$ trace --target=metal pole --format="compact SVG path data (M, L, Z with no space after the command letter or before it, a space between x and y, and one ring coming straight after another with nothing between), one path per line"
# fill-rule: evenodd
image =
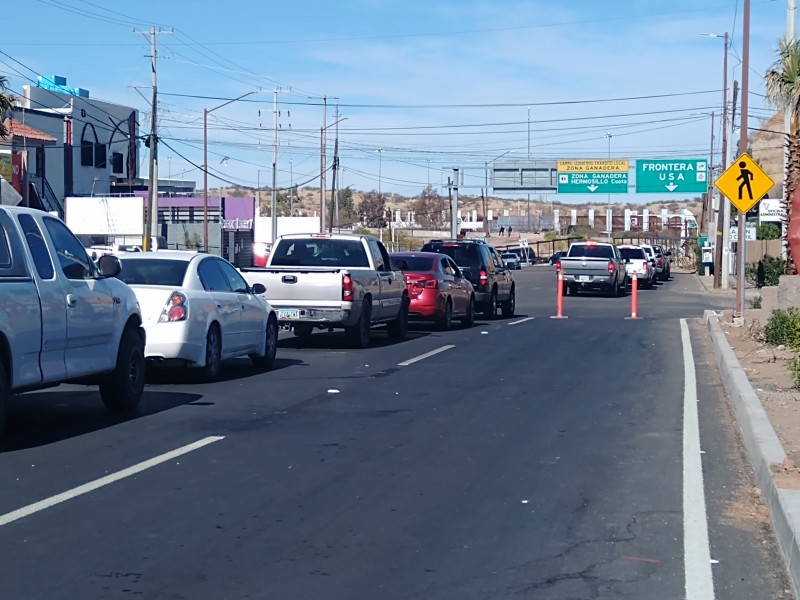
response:
M452 188L451 205L451 218L450 229L451 239L457 239L458 236L457 221L458 191L459 169L454 167L453 172L453 176L454 184Z
M704 214L700 224L701 232L705 227L707 232L706 222L711 222L712 218L713 188L709 183L708 191L706 195L706 202L704 208ZM713 168L714 150L714 128L715 112L712 111L711 116L711 144L709 159L709 179L711 178L710 175Z
M487 200L488 192L488 161L485 161L485 184L483 192L483 202L484 224L483 228L485 237L489 237L490 233L488 218L487 206L488 206Z
M728 265L729 254L728 249L728 233L725 226L726 213L729 209L729 202L722 194L718 194L718 207L715 238L714 271L713 287L717 289L721 287L727 287L729 266ZM724 45L723 77L722 146L721 150L722 158L722 173L727 168L728 114L727 110L728 102L728 88L727 83L729 35L726 31L723 37Z
M203 175L204 183L204 233L203 237L204 241L204 251L208 252L209 247L208 242L208 166L207 149L208 145L207 138L207 122L208 110L204 108L203 115L204 147Z
M750 62L749 58L750 46L750 0L744 0L743 7L742 73L742 91L740 123L741 127L739 142L739 154L747 153L748 135L748 112L749 76ZM744 311L745 295L744 291L745 279L744 275L745 267L745 254L746 240L745 236L746 220L746 214L740 211L738 221L738 249L737 256L739 265L737 287L736 286L738 316L744 319Z
M272 185L271 208L271 220L272 242L275 242L278 234L277 207L277 163L278 141L278 125L277 120L278 116L277 105L277 99L278 89L274 90L273 113L273 144L272 167Z
M607 197L607 226L609 237L613 236L613 214L611 206L611 197L610 192ZM605 136L608 140L608 158L610 161L611 155L611 140L613 136L610 132L606 132Z

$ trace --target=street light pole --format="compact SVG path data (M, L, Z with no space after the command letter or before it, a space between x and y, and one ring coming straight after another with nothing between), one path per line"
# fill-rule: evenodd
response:
M730 203L719 193L715 239L713 288L721 288L728 279L727 273L729 269L728 261L730 254L728 250L729 227L724 226L729 220ZM729 33L725 32L724 34L701 34L709 37L722 38L724 42L723 77L722 135L722 146L721 150L722 164L722 173L727 169L727 153L728 89L727 79L728 63ZM709 183L709 195L714 194Z
M238 97L228 101L211 109L204 109L203 114L203 145L204 159L203 163L204 183L204 251L208 252L209 247L208 240L208 148L207 123L208 114L225 106L255 93L255 91L250 91Z
M607 208L606 223L609 236L610 238L613 234L613 215L611 205L611 194L609 193L607 197ZM611 155L611 140L614 135L610 132L606 132L605 135L608 141L608 158L610 161Z
M379 197L382 193L381 185L382 181L382 148L378 148L377 151L379 155L379 172L378 187Z
M530 160L530 114L531 108L529 105L527 108L527 159ZM527 195L527 221L526 232L530 234L530 210L531 196L529 192Z

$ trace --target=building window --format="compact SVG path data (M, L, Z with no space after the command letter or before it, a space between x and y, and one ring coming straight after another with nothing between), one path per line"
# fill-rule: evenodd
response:
M115 174L122 174L124 171L124 154L117 152L112 152L112 172Z
M81 166L93 166L97 168L106 168L107 164L105 144L100 143L94 126L87 122L84 126L81 137Z

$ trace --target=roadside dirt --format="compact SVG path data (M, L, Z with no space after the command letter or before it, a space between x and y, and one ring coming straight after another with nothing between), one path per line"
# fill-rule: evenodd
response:
M797 355L793 351L780 347L770 346L763 341L762 324L756 322L744 327L733 326L729 315L722 314L721 324L731 346L762 404L773 427L787 455L787 461L775 474L775 481L780 488L800 489L800 391L795 387L787 364Z

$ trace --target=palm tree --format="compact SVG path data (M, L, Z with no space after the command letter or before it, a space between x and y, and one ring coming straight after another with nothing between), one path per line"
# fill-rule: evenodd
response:
M794 199L795 192L800 184L800 41L785 38L778 41L777 59L765 74L766 95L769 102L789 115L790 123L790 132L786 139L788 158L784 195L782 202L788 223L788 233L784 241L787 260L788 273L797 273L792 255L800 252L797 247L792 248L793 239L800 241L800 198ZM797 215L792 224L792 214Z
M7 78L4 76L0 76L0 137L4 137L9 134L4 127L2 117L4 113L12 108L12 96L7 91Z

